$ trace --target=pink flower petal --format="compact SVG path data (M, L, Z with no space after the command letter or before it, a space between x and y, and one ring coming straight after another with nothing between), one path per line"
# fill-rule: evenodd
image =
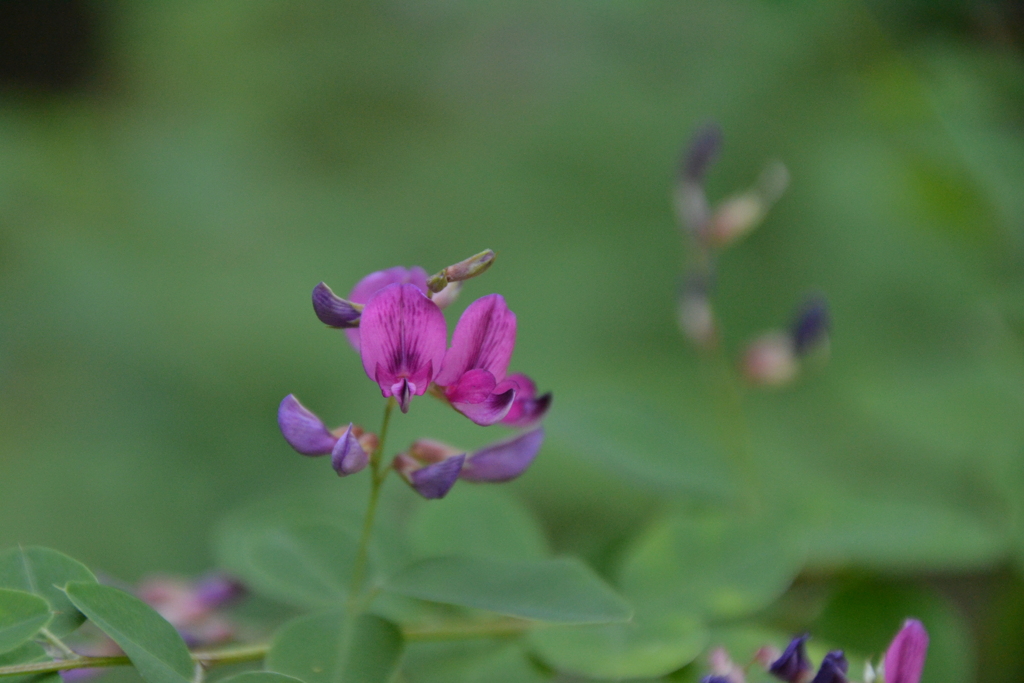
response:
M339 476L346 476L362 470L368 464L369 456L364 449L353 432L353 426L351 422L344 432L339 438L332 451L332 466Z
M494 377L490 372L480 369L474 369L465 373L451 386L446 389L446 396L452 403L481 403L487 400L494 391L497 384Z
M502 393L491 393L484 402L471 403L452 402L452 406L475 423L482 426L492 425L502 420L508 413L513 404L515 397L515 389L510 388Z
M446 340L446 324L440 309L412 284L392 284L379 291L367 303L361 316L361 357L366 374L380 385L383 397L396 396L405 411L410 397L424 394L443 360Z
M919 683L925 660L929 641L927 632L920 621L913 619L907 619L887 650L884 661L885 683Z
M358 304L366 304L373 295L386 286L403 283L412 284L425 294L427 293L427 272L419 266L408 268L399 266L371 273L360 280L350 292L348 300ZM348 340L357 351L359 350L360 333L358 328L344 330Z
M497 382L503 381L515 345L516 327L516 315L509 310L503 297L497 293L480 298L471 304L460 318L453 334L452 344L445 355L441 370L435 380L439 385L447 387L457 382L462 375L471 369L483 369L491 373Z
M553 395L549 392L540 397L536 397L536 385L526 374L517 373L507 377L503 385L510 383L517 387L515 400L506 416L501 420L502 424L518 428L524 428L534 425L542 419L550 407Z

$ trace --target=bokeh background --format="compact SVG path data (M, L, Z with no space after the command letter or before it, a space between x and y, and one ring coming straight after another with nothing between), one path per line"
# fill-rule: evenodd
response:
M0 3L0 545L51 545L128 582L157 570L196 574L214 565L210 539L219 518L244 504L338 484L324 462L296 457L276 432L275 407L291 391L331 422L376 425L382 401L339 333L324 328L312 314L308 292L321 279L342 294L371 269L419 264L431 272L487 247L499 252L495 267L467 287L455 313L478 295L501 291L520 318L514 366L556 393L547 446L529 474L507 488L541 519L553 549L582 556L606 573L631 540L665 509L731 505L737 478L726 461L714 387L675 325L676 290L685 253L670 202L676 158L695 129L712 119L724 129L725 146L707 181L713 199L747 186L769 159L783 159L793 176L790 189L760 228L721 259L717 297L729 356L764 329L786 324L805 291L826 292L834 317L830 362L783 390L745 394L754 469L779 518L798 526L809 551L803 574L772 617L782 628L808 628L834 642L877 653L909 610L929 616L934 646L926 681L1019 681L1024 675L1024 354L1024 11L1013 0L720 0L617 3L394 0L346 2L102 3L43 1ZM496 436L423 399L395 424L394 446L426 434L474 447Z

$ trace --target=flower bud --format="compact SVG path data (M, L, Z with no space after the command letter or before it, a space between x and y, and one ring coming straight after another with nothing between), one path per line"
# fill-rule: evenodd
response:
M762 335L748 346L742 362L742 373L749 382L756 385L771 386L781 386L793 380L797 375L799 367L795 353L792 339L786 332L774 331Z
M914 619L908 619L890 645L886 653L884 662L885 683L919 683L927 652L929 637L921 622Z
M804 356L827 342L830 323L830 317L827 302L823 296L816 295L808 298L802 305L791 327L790 331L793 341L794 350L797 356Z
M707 236L707 240L711 246L724 247L737 241L751 231L761 223L769 210L788 185L788 172L783 164L776 162L763 171L755 187L720 204L711 217Z
M363 448L356 434L354 425L350 424L346 430L340 435L332 451L332 466L339 476L346 476L364 469L369 461L369 455Z
M681 160L679 171L680 179L690 183L698 184L703 183L704 177L709 166L721 147L722 139L722 131L716 123L709 123L697 131L691 140Z
M427 283L428 290L433 293L440 293L449 283L464 281L480 275L490 267L495 257L493 250L488 249L471 257L445 268L430 278Z
M711 287L710 277L697 274L688 277L681 289L678 303L677 318L679 328L690 341L700 348L711 348L717 339L717 329L714 313L709 295Z
M827 653L822 662L817 673L811 683L849 683L846 675L848 668L848 663L842 650L837 650Z
M321 282L314 289L312 293L312 301L315 313L319 320L325 324L335 328L350 329L358 326L363 305L354 303L337 296L325 283Z
M792 640L781 655L768 665L768 670L773 676L789 683L803 683L810 677L812 666L806 653L805 644L809 636L805 634Z

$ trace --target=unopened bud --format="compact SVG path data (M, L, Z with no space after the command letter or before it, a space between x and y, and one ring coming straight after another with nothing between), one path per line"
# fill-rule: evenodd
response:
M316 316L325 324L335 328L348 329L358 327L359 322L364 306L338 297L325 283L321 282L314 289L312 293L312 302Z
M790 329L795 353L799 356L804 356L827 343L830 324L830 318L827 300L822 295L815 295L807 298L801 306Z
M697 131L691 140L681 160L679 172L681 180L697 184L702 183L707 170L720 148L722 141L722 133L720 127L714 123L709 123Z
M443 309L449 306L457 300L462 288L462 281L450 282L439 292L433 295L432 300L439 308Z
M493 250L488 249L471 257L445 268L430 278L427 284L429 291L436 294L442 291L449 283L467 280L477 276L486 271L494 261L495 255Z
M794 351L792 338L786 332L774 331L765 334L754 341L747 348L742 363L743 376L752 384L766 386L781 386L790 382L796 377L799 367Z
M717 339L717 328L710 296L713 283L711 274L698 272L688 275L680 290L677 313L679 326L684 335L693 343L701 348L711 348Z

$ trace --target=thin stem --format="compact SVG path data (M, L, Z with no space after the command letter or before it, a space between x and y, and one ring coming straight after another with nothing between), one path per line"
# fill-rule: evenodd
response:
M0 667L0 677L18 675L56 672L64 670L86 668L100 668L131 665L130 659L126 656L96 657L80 656L76 655L74 658L54 661L31 663ZM269 649L269 643L249 646L234 647L221 650L191 653L192 659L196 664L208 667L225 664L254 661L264 658Z
M365 577L368 560L369 545L381 490L390 468L381 466L381 459L384 449L392 412L396 403L393 398L389 398L386 402L382 424L379 435L378 445L370 457L371 475L371 487L367 510L354 564L348 602L349 611L354 615L356 613Z
M42 628L39 632L44 638L58 650L60 651L65 658L77 658L79 655L75 652L47 628Z

